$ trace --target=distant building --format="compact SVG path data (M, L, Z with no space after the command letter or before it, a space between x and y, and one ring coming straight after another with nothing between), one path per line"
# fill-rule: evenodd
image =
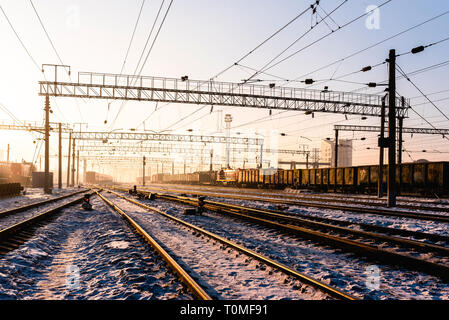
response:
M352 155L353 151L352 144L352 140L339 139L338 152L338 167L347 167L352 166ZM334 166L335 158L335 142L332 140L322 140L321 147L321 162L330 164L330 168Z

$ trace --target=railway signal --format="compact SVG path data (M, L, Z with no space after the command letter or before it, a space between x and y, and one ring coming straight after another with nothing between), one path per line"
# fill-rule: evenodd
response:
M92 210L92 204L90 202L90 196L89 194L85 194L83 199L82 208L87 211L88 211Z

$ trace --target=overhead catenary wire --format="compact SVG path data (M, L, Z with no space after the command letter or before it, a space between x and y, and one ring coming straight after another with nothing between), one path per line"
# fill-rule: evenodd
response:
M241 62L273 38L290 25L305 14L306 13L311 10L313 10L314 4L312 4L302 11L292 19L280 28L278 29L272 34L267 38L265 39L255 47L245 54L234 63L210 78L210 80L212 80L220 76L229 70L233 67Z
M306 35L314 28L312 27L311 29L307 31L293 42L290 46L281 53L282 54ZM349 0L344 0L342 3L333 10L323 19L319 22L317 24L321 23L325 19L330 15L332 14L338 9L345 3ZM302 12L299 16L300 17L301 16L311 9L315 8L315 6L316 5L319 4L319 0L317 3L316 1L315 5L312 5L307 9ZM251 76L242 83L244 83L248 82L250 80L256 75L259 73L257 72ZM185 119L199 111L205 108L206 107L201 107L201 108L196 111L195 111L186 117L183 118ZM233 64L236 65L241 61L244 59L244 58L237 62ZM212 80L217 77L213 77L209 80ZM175 123L179 123L179 121ZM226 69L229 70L229 69L230 68ZM251 53L254 51L250 52ZM277 58L276 56L275 59ZM221 74L224 72L220 73ZM168 127L169 128L172 126Z
M30 53L29 51L18 34L8 17L2 6L0 4L0 8L6 20L13 31L18 40L30 59L39 72L41 71L41 68L39 66L39 65Z
M395 34L373 44L369 46L359 50L349 55L318 68L312 71L302 75L294 79L294 81L303 78L312 74L328 68L336 64L351 58L360 54L377 46L395 38L411 31L422 26L439 18L449 13L449 10L444 12L415 25Z
M271 65L263 68L261 68L261 71L265 72L269 70L291 58L297 54L309 48L319 42L323 40L348 26L359 20L369 14L373 12L375 9L371 9L373 10L368 11L361 15L349 21L341 26L340 28L335 31L328 33L312 42L298 50L285 57L282 59ZM387 0L378 6L376 9L378 9L393 1L394 0Z
M344 0L344 1L334 9L322 19L316 25L312 27L304 33L299 36L301 37L299 37L283 50L273 58L256 72L251 76L247 79L249 80L258 75L259 73L264 72L270 69L276 65L279 63L277 63L271 66L269 65L272 63L283 54L287 51L299 41L302 39L313 30L319 24L335 12L347 2L349 0ZM332 30L328 35L332 34L336 31ZM338 27L337 31L344 27ZM387 2L391 1L393 0L387 0L389 1ZM324 39L324 37L319 39Z
M0 4L0 8L5 18L15 35L22 47L25 51L27 55L28 56L39 73L40 75L41 73L41 69L36 61L27 48L16 30L12 24L6 13L1 5ZM65 117L59 108L57 104L56 103L56 108L59 113L62 117L61 119L67 122L66 118ZM45 79L45 74L44 77Z
M209 79L211 81L220 76L235 66L252 54L269 41L294 22L301 17L307 12L313 9L314 4L312 4L298 14L284 25L278 29L268 37L265 39L255 47L245 54L234 63L228 67L221 71L216 74ZM171 103L168 103L164 105L158 110L162 110L165 107ZM156 112L152 112L149 117L146 118L141 124L154 114ZM203 107L198 110L205 109ZM190 115L193 115L196 111L195 112Z
M448 120L449 120L449 117L438 107L437 107L435 103L431 101L425 93L410 79L401 67L397 64L396 63L397 70L415 87L426 99Z
M65 65L53 42L35 6L32 0L30 0L30 3L34 11L43 30L59 61L61 65ZM84 119L82 115L80 107L77 101L79 100L75 100L78 111L80 116L80 120L84 123ZM60 110L59 106L57 102L55 97L53 101L54 101L58 110L61 114L67 123L68 122L66 118ZM66 68L63 69L67 72L71 82L72 81L70 73L68 72ZM45 79L45 74L44 77Z
M150 55L162 28L172 5L173 1L174 0L171 0L166 10L163 18L155 36L148 52L144 60L138 73L135 78L136 79L140 76L147 62L149 55ZM122 111L125 104L122 104L119 109L119 110L116 115L111 126L111 130L121 112ZM157 20L157 18L156 18L151 31L150 34L151 35L155 24ZM163 4L165 0L163 0L161 5L161 9ZM135 76L135 71L134 74Z
M122 75L130 50L135 34L138 24L140 20L141 16L146 0L142 0L142 4L141 4L137 19L135 23L133 31L131 37L122 65L120 72L120 75Z

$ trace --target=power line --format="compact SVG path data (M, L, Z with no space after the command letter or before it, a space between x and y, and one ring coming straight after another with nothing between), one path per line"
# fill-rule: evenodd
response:
M161 23L154 38L150 48L142 64L138 74L136 78L140 76L151 52L163 26L165 21L173 2L173 0L171 0L166 11ZM111 128L112 128L116 121L124 106L124 104L123 103L119 110L112 123ZM166 0L163 0L162 5L163 3ZM156 23L156 18L155 21Z
M128 46L124 60L121 68L120 75L123 73L124 67L129 54L130 50L135 34L143 9L144 5L146 1L147 0L143 0L141 5L137 19L135 24L134 27L130 41Z
M347 2L349 0L344 0L343 2L328 14L327 13L326 17L321 20L314 26L313 26L299 37L286 48L273 58L249 78L248 80L252 79L252 78L258 74L263 71L266 71L283 61L283 60L269 67L268 66L272 63L279 57L283 54L300 40L306 36L309 33L319 24L332 14ZM335 32L333 29L328 35L329 35ZM339 30L343 27L340 27L336 30ZM324 39L324 36L323 38L320 39ZM391 1L393 0L388 0Z
M449 13L449 10L438 15L428 19L418 24L408 28L391 36L384 39L369 46L359 50L343 58L337 60L331 63L314 70L310 72L293 79L296 80L300 79L327 68L340 62L342 62L348 59L360 54L377 46L397 37L422 26L443 16Z
M397 68L397 69L407 80L433 105L448 121L449 119L449 117L445 114L443 113L441 109L436 106L420 88L412 81L398 64L396 64Z
M229 70L233 67L237 65L246 58L257 50L274 37L282 31L307 12L312 9L314 5L312 4L300 13L287 23L277 30L267 38L264 40L254 48L244 55L233 64L218 73L210 78L211 81L224 73ZM196 111L195 111L186 117L184 118L187 118L197 112L205 108L206 107L201 107L201 108ZM155 109L141 124L148 119L154 114L156 110ZM171 103L168 103L164 105L158 110L160 110L170 104ZM180 122L175 123L176 124ZM169 128L171 127L170 125Z
M215 75L209 79L212 80L216 78L232 68L234 66L238 64L270 40L295 21L306 13L314 8L314 3L307 8L301 12L286 24L281 27L281 28L277 30L271 35L259 44L254 48L244 55L233 64L223 70Z
M7 21L17 38L20 43L30 59L31 59L33 63L39 71L40 73L41 69L26 47L18 34L13 26L4 10L0 4L0 8Z
M30 3L45 33L59 61L62 65L64 64L61 58L54 45L54 44L47 31L38 12L37 12L36 8L33 3L32 0L30 0Z
M272 65L268 67L263 69L264 72L272 68L289 59L299 53L319 42L323 40L331 35L344 28L359 20L367 15L391 2L392 0L387 0L378 6L377 8L367 12L355 18L341 26L340 28L335 31L328 33L304 47L296 51L284 58Z

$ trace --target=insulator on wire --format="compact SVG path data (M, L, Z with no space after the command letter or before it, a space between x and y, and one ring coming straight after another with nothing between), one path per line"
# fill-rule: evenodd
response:
M369 82L371 83L368 83L368 87L373 88L377 87L377 84L373 82Z
M423 46L418 46L420 47L416 47L411 50L411 53L414 54L419 53L423 51L424 51L425 47Z
M314 83L315 81L312 79L305 79L304 83L305 81L305 84L308 84L309 85Z
M361 69L362 72L366 72L372 70L372 67L371 66L367 66Z

